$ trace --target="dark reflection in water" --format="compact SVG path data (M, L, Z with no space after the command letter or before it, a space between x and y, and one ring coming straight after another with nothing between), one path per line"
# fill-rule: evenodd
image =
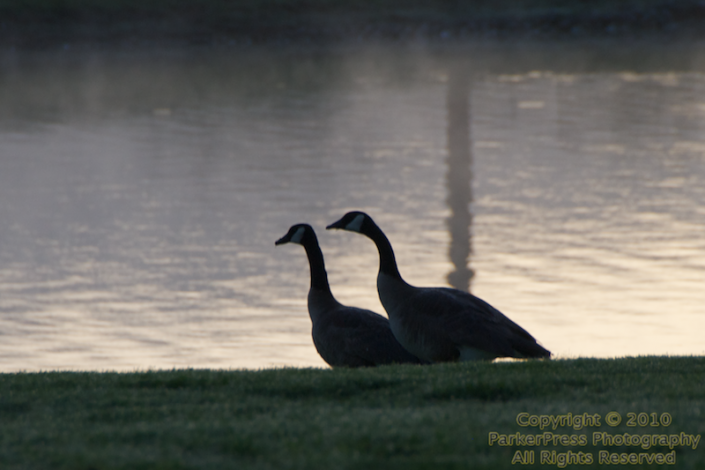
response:
M448 70L447 96L446 103L448 111L448 138L447 177L448 196L447 200L451 213L447 222L450 238L449 257L455 269L446 276L451 287L469 292L470 282L474 274L468 266L469 258L472 252L471 232L472 234L472 215L469 211L472 200L472 155L471 150L469 109L471 77L468 65L461 62Z
M460 47L323 50L319 48L67 52L0 56L0 370L73 369L132 369L138 367L261 367L275 365L324 365L313 349L305 303L308 274L303 252L274 249L273 242L293 223L308 222L318 229L334 293L342 302L381 311L375 287L377 252L363 237L319 230L351 208L372 213L395 245L402 273L414 285L443 285L472 290L522 324L558 355L700 354L705 270L705 185L705 54L696 46L659 46L470 44Z

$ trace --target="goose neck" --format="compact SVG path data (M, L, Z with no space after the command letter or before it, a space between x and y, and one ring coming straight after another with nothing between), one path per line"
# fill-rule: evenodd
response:
M397 265L394 252L391 243L381 229L374 224L367 232L366 235L373 240L378 250L380 259L380 265L379 272L400 280L401 278Z
M305 243L304 246L308 259L310 267L311 285L311 290L321 291L332 295L330 290L322 252L317 242L313 241L314 242Z

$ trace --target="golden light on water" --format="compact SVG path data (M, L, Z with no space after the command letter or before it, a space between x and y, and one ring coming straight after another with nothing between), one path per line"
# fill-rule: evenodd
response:
M601 64L608 51L588 53L564 48L548 59L492 50L443 55L395 50L349 51L303 57L288 53L199 57L179 56L149 63L124 57L105 62L98 80L94 63L81 67L55 60L36 67L18 63L0 111L0 257L0 370L138 370L175 367L248 368L325 365L313 348L306 302L310 272L301 246L273 246L292 224L305 222L317 229L335 296L343 303L383 313L376 291L377 252L372 242L358 235L323 229L352 208L369 212L392 241L403 277L414 286L440 286L468 282L472 291L525 328L558 357L705 353L702 341L705 271L705 120L700 52L690 50L672 70L639 70L640 61ZM48 78L67 87L61 100L45 91ZM155 89L150 76L178 78ZM664 68L677 57L672 50L662 58Z

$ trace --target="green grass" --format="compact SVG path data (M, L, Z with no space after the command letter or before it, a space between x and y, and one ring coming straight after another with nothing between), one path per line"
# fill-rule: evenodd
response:
M540 450L598 453L601 446L552 446L525 447L488 445L488 434L539 434L547 430L556 434L592 436L595 431L617 434L705 434L705 358L648 357L613 360L578 359L574 360L457 364L426 366L394 366L357 370L285 369L250 371L177 370L130 373L25 373L0 375L0 469L217 469L278 468L315 469L323 468L408 469L466 468L479 469L518 468L559 468L538 462ZM600 427L543 429L519 426L515 420L522 411L533 415L600 414ZM677 463L663 468L699 469L705 459L705 442L696 448L675 447ZM673 421L666 427L627 427L629 413L669 413ZM535 450L536 465L511 465L515 450ZM669 448L610 447L611 452L668 453ZM618 427L609 427L604 421L607 413L616 411L624 418ZM570 468L598 468L597 463ZM644 464L627 468L662 468Z

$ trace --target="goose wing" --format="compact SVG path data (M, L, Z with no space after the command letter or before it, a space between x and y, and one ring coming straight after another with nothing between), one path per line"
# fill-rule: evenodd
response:
M323 319L314 326L313 337L317 349L326 362L334 366L356 367L398 363L421 363L421 361L403 348L394 337L390 329L388 320L380 315L368 310L352 307L340 306L334 313Z
M497 357L547 357L551 354L538 344L528 332L483 300L468 293L448 288L420 288L411 300L417 310L426 312L428 324L433 328L442 330L453 345L460 351L469 348L488 353Z

